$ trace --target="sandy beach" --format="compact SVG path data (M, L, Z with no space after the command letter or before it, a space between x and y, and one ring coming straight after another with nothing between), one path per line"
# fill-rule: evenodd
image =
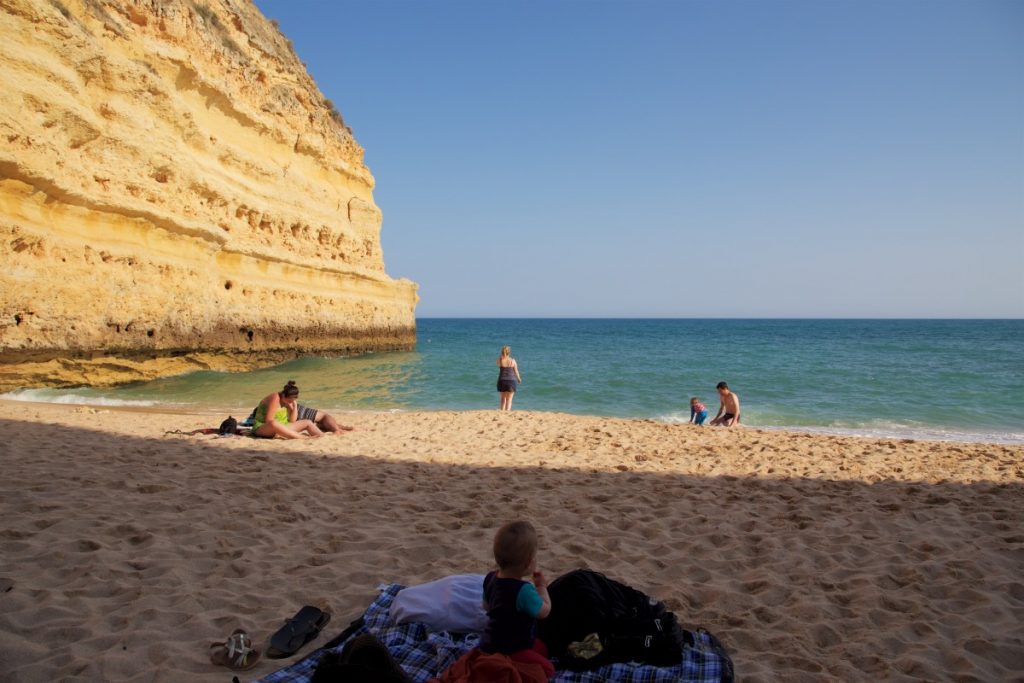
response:
M7 681L228 681L232 674L207 662L206 646L239 626L264 639L303 604L327 599L335 618L306 654L364 611L381 582L417 583L454 573L488 570L493 530L508 518L530 518L541 532L541 565L551 578L579 566L600 570L666 601L685 625L702 626L719 636L733 655L740 681L1020 680L1024 670L1024 447L863 439L755 430L717 430L652 422L543 413L449 412L344 415L361 431L319 440L292 442L165 434L218 424L222 415L146 412L73 406L0 402L7 416L1 420L0 667ZM262 662L244 681L273 671L291 660Z

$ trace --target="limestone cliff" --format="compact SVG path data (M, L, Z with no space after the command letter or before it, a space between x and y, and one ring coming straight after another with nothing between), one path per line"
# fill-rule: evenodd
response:
M302 354L331 354L411 347L415 339L416 284L385 275L379 237L382 217L372 198L374 179L363 163L363 150L293 52L290 42L247 0L0 0L0 316L0 387L117 383L201 368L238 369L267 365Z

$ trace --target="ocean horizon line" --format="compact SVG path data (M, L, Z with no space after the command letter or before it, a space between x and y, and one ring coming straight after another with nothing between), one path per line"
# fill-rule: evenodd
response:
M768 317L762 316L750 317L717 316L683 317L661 316L438 316L432 315L415 318L417 321L424 320L522 320L526 321L545 320L610 321L618 320L629 321L778 321L827 321L831 322L844 321L878 321L897 322L902 321L925 322L929 321L940 322L946 321L951 322L1005 322L1024 321L1024 317Z

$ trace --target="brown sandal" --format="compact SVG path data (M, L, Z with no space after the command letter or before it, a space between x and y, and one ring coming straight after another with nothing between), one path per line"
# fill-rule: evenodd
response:
M236 629L226 641L211 643L209 647L211 663L224 666L232 670L239 671L248 670L256 666L260 659L261 653L259 649L253 646L251 637L242 629Z

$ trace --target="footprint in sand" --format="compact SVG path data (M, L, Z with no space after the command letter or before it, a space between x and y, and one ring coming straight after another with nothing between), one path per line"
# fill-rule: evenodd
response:
M144 485L138 487L137 490L141 493L148 494L157 493L165 491L171 490L172 487L166 485L154 484Z
M134 546L139 546L147 543L151 541L154 537L151 533L142 533L131 536L127 539L129 543Z
M755 595L763 590L768 586L768 582L764 580L756 580L752 581L749 581L742 584L742 588L746 593Z
M0 531L0 538L19 540L29 538L35 535L32 532L16 530L10 529L12 530L6 530Z

